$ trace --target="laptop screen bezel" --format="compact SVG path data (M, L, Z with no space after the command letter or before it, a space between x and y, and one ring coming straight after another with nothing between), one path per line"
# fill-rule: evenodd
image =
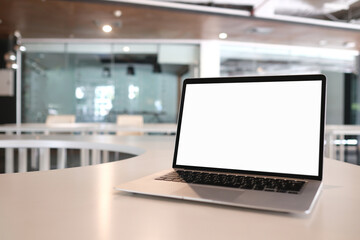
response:
M300 75L262 76L240 77L230 77L208 78L189 78L184 80L183 85L178 119L176 139L172 167L176 169L198 170L200 171L219 172L241 174L247 174L265 176L272 176L289 178L293 178L315 180L322 180L323 174L323 162L324 140L325 118L326 92L326 77L321 74L314 74L312 75ZM321 100L320 123L319 155L318 174L317 176L309 175L289 174L270 172L253 171L243 170L238 170L218 168L201 167L181 165L176 164L179 143L181 132L181 126L183 110L185 99L186 87L190 84L206 84L227 83L260 82L291 82L293 81L321 81Z

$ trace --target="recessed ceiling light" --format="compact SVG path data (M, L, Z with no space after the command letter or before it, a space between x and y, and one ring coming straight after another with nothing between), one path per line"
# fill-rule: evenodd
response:
M259 66L257 69L257 73L261 73L259 74L264 73L264 69L263 68Z
M21 32L19 30L15 30L14 32L14 36L17 38L21 38L22 36L21 37Z
M327 45L327 40L320 40L319 43L320 46L324 46Z
M107 33L111 32L112 31L112 27L109 25L103 25L102 30Z
M123 13L119 10L115 10L114 13L115 18L116 17L120 17L122 14Z
M343 45L345 48L352 48L356 46L356 43L354 42L348 41L350 42L344 42Z
M11 52L9 56L8 57L9 60L11 61L15 61L16 59L16 55L15 54Z
M220 39L226 39L228 37L227 33L220 33L219 36Z
M128 46L124 46L123 48L123 52L130 52L130 47Z
M27 51L26 50L26 47L22 45L22 46L19 47L19 50L23 52Z

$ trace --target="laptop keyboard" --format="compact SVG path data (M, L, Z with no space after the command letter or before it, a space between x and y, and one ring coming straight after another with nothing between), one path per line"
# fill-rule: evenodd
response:
M177 170L157 178L155 180L160 180L167 181L188 183L208 185L244 189L251 190L266 191L284 193L294 194L298 194L301 190L305 183L305 181L298 181L286 179L281 179L258 177L245 176L230 174L221 174L205 172Z

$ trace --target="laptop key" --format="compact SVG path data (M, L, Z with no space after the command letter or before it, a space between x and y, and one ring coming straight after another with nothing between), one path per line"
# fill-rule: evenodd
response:
M265 188L264 191L273 192L275 191L275 189L267 188Z
M264 188L264 185L256 185L254 188L254 190L261 190L259 191L264 190L265 186Z
M240 186L241 189L249 189L247 190L253 189L254 186L249 184L244 185Z

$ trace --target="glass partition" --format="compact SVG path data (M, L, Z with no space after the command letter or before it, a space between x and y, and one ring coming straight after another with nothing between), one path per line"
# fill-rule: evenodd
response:
M242 43L238 44L225 44L221 45L221 76L248 75L269 75L282 74L311 73L324 71L343 72L341 73L357 72L356 59L358 52L353 50L328 49L322 48L306 47L279 45Z
M351 50L330 49L279 45L241 43L243 44L225 44L221 45L221 76L257 75L299 74L324 73L327 77L327 107L326 120L327 124L360 124L360 119L355 117L360 114L358 106L360 105L360 99L358 94L356 94L358 86L358 68L357 64L358 52Z
M143 115L145 123L176 122L179 97L178 95L181 82L185 77L197 77L192 69L198 68L199 60L199 46L194 44L157 44L81 43L67 43L59 44L47 43L43 44L37 43L26 43L27 50L23 57L23 67L22 116L22 122L27 123L45 122L47 115L75 114L77 122L115 122L118 114L137 114Z

